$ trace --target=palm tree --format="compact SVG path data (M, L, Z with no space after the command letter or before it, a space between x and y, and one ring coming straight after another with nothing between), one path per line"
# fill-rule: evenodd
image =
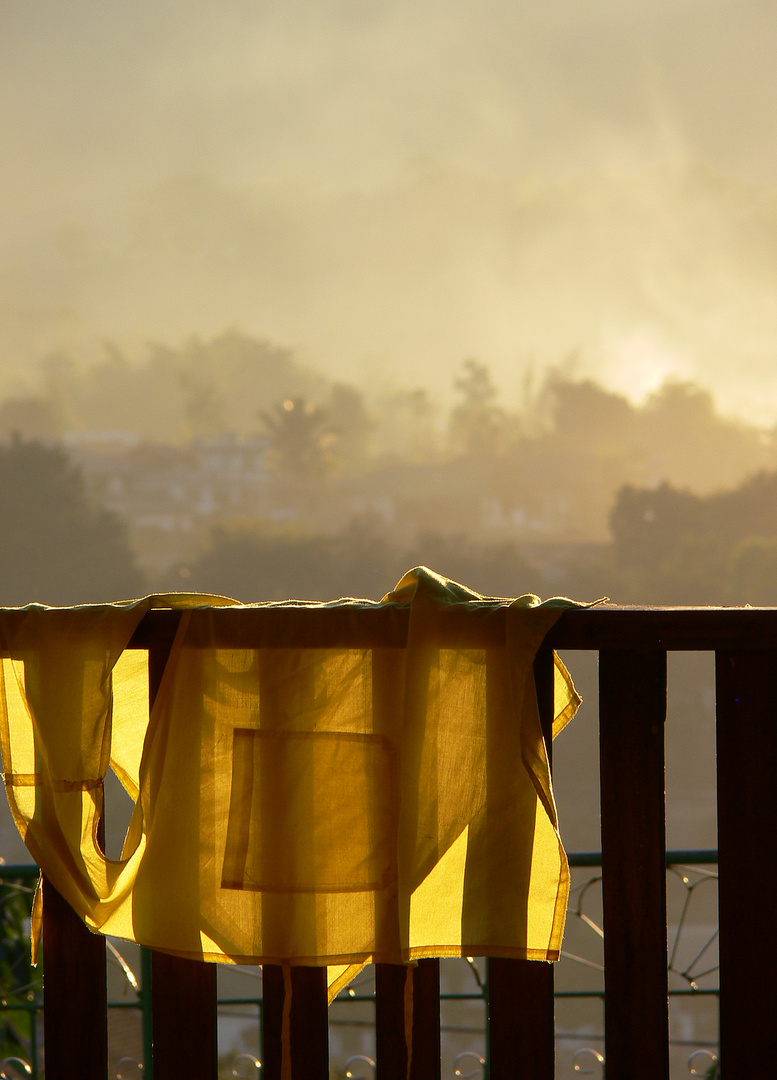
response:
M332 448L337 438L327 425L327 413L323 408L305 400L301 395L276 404L269 410L260 412L260 416L270 440L268 451L268 466L279 476L304 482L321 482L331 469L333 462Z

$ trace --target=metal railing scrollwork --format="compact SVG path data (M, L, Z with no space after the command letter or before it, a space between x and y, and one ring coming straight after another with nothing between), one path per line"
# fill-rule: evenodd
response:
M454 1069L454 1077L458 1080L475 1080L485 1076L486 1061L481 1055L471 1051L464 1051L455 1058L453 1063ZM475 1067L474 1071L466 1072L462 1071L464 1061L470 1063L474 1062Z
M373 1059L365 1055L354 1055L345 1062L345 1076L346 1080L370 1080L375 1074L375 1063ZM360 1067L366 1065L370 1072L370 1076L366 1076ZM359 1072L354 1072L352 1066L359 1066Z
M237 1056L233 1061L231 1067L231 1076L240 1080L256 1080L260 1075L262 1071L262 1065L260 1060L255 1056L249 1053L245 1053ZM244 1065L248 1071L242 1071Z
M717 872L714 852L679 851L667 853L667 883L673 882L674 896L668 950L669 972L674 978L669 997L689 1002L717 996L717 927L701 923L697 908L702 901L713 909ZM0 1062L0 1080L40 1080L36 1043L42 1009L40 972L28 969L28 920L37 868L0 866L0 905L25 906L14 914L20 939L18 949L5 947L13 962L5 969L0 987L0 1013L16 1042L11 1046L6 1042L6 1058ZM603 1002L601 951L604 933L601 923L601 877L599 853L570 853L570 864L579 877L569 897L568 928L576 921L581 930L562 954L562 962L590 972L582 988L571 991L557 989L557 999L586 997ZM567 1063L558 1076L603 1076L605 1050L592 1048L589 1041L603 1039L603 1029L589 1028L590 1034L557 1031L557 1045L568 1046L563 1058ZM483 961L463 958L457 993L442 990L441 1002L472 1003L482 1009L483 1026L487 1009L488 979ZM121 942L108 942L108 960L120 973L130 999L113 1005L142 1009L142 980L123 954ZM475 1080L488 1077L488 1055L471 1046L447 1058L453 1080ZM687 1060L688 1075L713 1080L720 1075L717 1045L698 1041ZM369 968L337 999L338 1007L347 1006L345 1014L375 1000L374 976ZM346 1057L339 1073L346 1080L374 1080L375 1061L369 1050ZM260 1055L246 1052L238 1054L226 1068L235 1080L260 1080L263 1073ZM111 1074L117 1080L143 1080L142 1062L129 1055L119 1059ZM260 996L222 1002L223 1016L235 1016L228 1009L237 1004L262 1010ZM350 1026L346 1014L333 1019L332 1032ZM456 1022L444 1026L443 1039L457 1031ZM590 876L579 876L585 866L591 868ZM348 1037L344 1032L340 1043L347 1048ZM369 1021L365 1018L355 1022L362 1028Z

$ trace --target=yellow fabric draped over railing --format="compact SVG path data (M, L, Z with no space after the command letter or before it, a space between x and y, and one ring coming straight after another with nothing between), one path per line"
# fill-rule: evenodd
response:
M410 605L408 643L333 648L269 647L222 647L218 631L228 598L177 594L124 603L54 610L38 606L0 611L0 738L10 810L29 850L43 872L91 929L175 954L219 962L328 965L332 993L365 961L405 963L427 956L490 955L555 961L559 954L568 890L568 867L558 831L547 757L538 715L532 663L544 636L569 600L487 599L420 567L406 575L383 604ZM148 653L126 647L143 616L153 607L181 608L182 617L152 709L148 705ZM504 641L486 648L447 648L440 627L450 604L506 608ZM136 803L120 860L107 859L97 842L104 779L110 766ZM556 659L554 734L573 714L579 701L564 666ZM272 606L293 606L302 621L311 606L373 608L371 601L343 600L330 605L239 605L250 629L251 611Z

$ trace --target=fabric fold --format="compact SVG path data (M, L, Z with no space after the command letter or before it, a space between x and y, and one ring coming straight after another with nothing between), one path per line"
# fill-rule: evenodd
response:
M486 598L421 566L407 574L382 601L241 605L227 598L177 594L124 603L67 609L28 608L0 610L0 739L9 803L22 837L42 870L91 929L179 955L223 962L328 965L334 989L368 961L408 963L425 956L492 955L554 960L559 953L569 879L536 700L532 664L545 635L569 600ZM149 711L147 653L126 648L144 615L156 606L184 613L153 706ZM120 860L107 859L97 840L104 777L111 767L136 803ZM568 673L556 657L554 734L571 718L579 702ZM309 629L317 618L341 628L318 646ZM267 609L282 609L283 629L273 641L266 636ZM410 612L406 640L399 638L391 610Z

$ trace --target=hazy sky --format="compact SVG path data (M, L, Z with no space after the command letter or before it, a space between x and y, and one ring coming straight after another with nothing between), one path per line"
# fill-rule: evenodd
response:
M544 0L540 3L444 0L0 0L0 341L6 369L24 372L47 350L63 345L86 358L106 336L121 341L138 357L146 340L215 334L232 326L299 348L300 355L345 377L450 384L452 368L469 354L488 362L505 393L515 394L529 365L557 363L576 350L578 367L638 396L672 373L712 386L723 408L761 420L777 420L777 11L773 0Z

